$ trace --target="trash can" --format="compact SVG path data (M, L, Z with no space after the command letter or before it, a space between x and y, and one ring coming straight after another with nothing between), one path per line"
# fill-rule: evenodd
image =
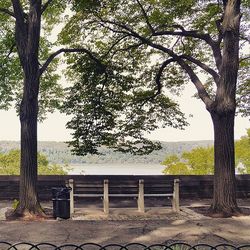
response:
M53 187L52 190L53 211L53 217L55 218L60 217L58 218L69 219L70 217L70 194L71 188L67 187Z

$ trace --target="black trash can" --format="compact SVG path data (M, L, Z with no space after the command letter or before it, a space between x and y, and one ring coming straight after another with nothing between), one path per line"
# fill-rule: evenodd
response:
M53 187L52 190L53 211L53 217L55 218L60 217L58 218L69 219L70 217L70 194L71 188L67 187Z

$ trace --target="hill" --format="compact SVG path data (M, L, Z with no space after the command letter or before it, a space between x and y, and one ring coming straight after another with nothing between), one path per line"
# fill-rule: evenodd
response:
M184 151L188 151L196 147L201 146L209 146L213 144L213 141L194 141L172 142L162 142L162 149L143 156L139 155L124 154L119 152L114 152L113 150L103 147L99 151L104 155L96 155L78 156L72 155L66 143L62 142L44 141L40 141L38 144L38 150L42 153L46 155L48 159L51 163L64 164L74 164L81 165L79 164L103 163L131 163L135 164L139 163L148 164L158 164L164 160L167 155L174 154L180 154ZM16 141L0 141L0 152L7 152L13 149L20 149L20 143Z

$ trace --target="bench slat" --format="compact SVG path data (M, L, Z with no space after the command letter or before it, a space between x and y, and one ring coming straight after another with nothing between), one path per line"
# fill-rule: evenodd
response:
M75 194L74 192L73 196L76 197L103 197L103 194Z
M160 193L162 194L144 194L145 197L171 197L174 195L170 193L171 194L164 194Z
M109 197L138 197L138 194L115 194L111 193L110 195L109 193Z

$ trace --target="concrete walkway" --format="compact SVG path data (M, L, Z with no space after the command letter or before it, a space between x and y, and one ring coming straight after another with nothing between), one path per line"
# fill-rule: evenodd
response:
M74 221L70 220L66 221L21 222L20 221L4 222L0 222L1 241L7 241L13 243L24 241L35 243L46 242L57 244L73 243L78 244L89 242L104 244L114 243L125 244L131 242L139 242L149 245L155 243L163 243L169 240L181 241L185 241L191 244L203 243L216 244L223 243L244 244L250 242L250 218L234 218L230 219L217 219L187 220L178 220L170 221L166 220L136 221Z
M238 245L250 243L250 216L246 216L221 219L213 219L196 213L183 201L182 211L178 214L172 212L170 208L162 207L152 208L148 208L144 215L138 213L135 208L113 208L110 210L111 214L108 218L103 217L103 213L100 207L90 206L82 210L78 206L78 210L73 220L56 220L29 222L25 221L0 221L0 241L6 241L12 243L23 241L35 243L48 242L60 245L67 243L81 244L88 242L92 242L104 245L112 243L126 244L132 242L139 242L148 245L155 243L165 243L169 240L174 241L185 241L191 244L204 243L215 245L221 243L229 243ZM208 203L199 201L197 202L192 202L192 206L200 206ZM0 210L9 203L0 202ZM246 200L243 205L247 205Z

